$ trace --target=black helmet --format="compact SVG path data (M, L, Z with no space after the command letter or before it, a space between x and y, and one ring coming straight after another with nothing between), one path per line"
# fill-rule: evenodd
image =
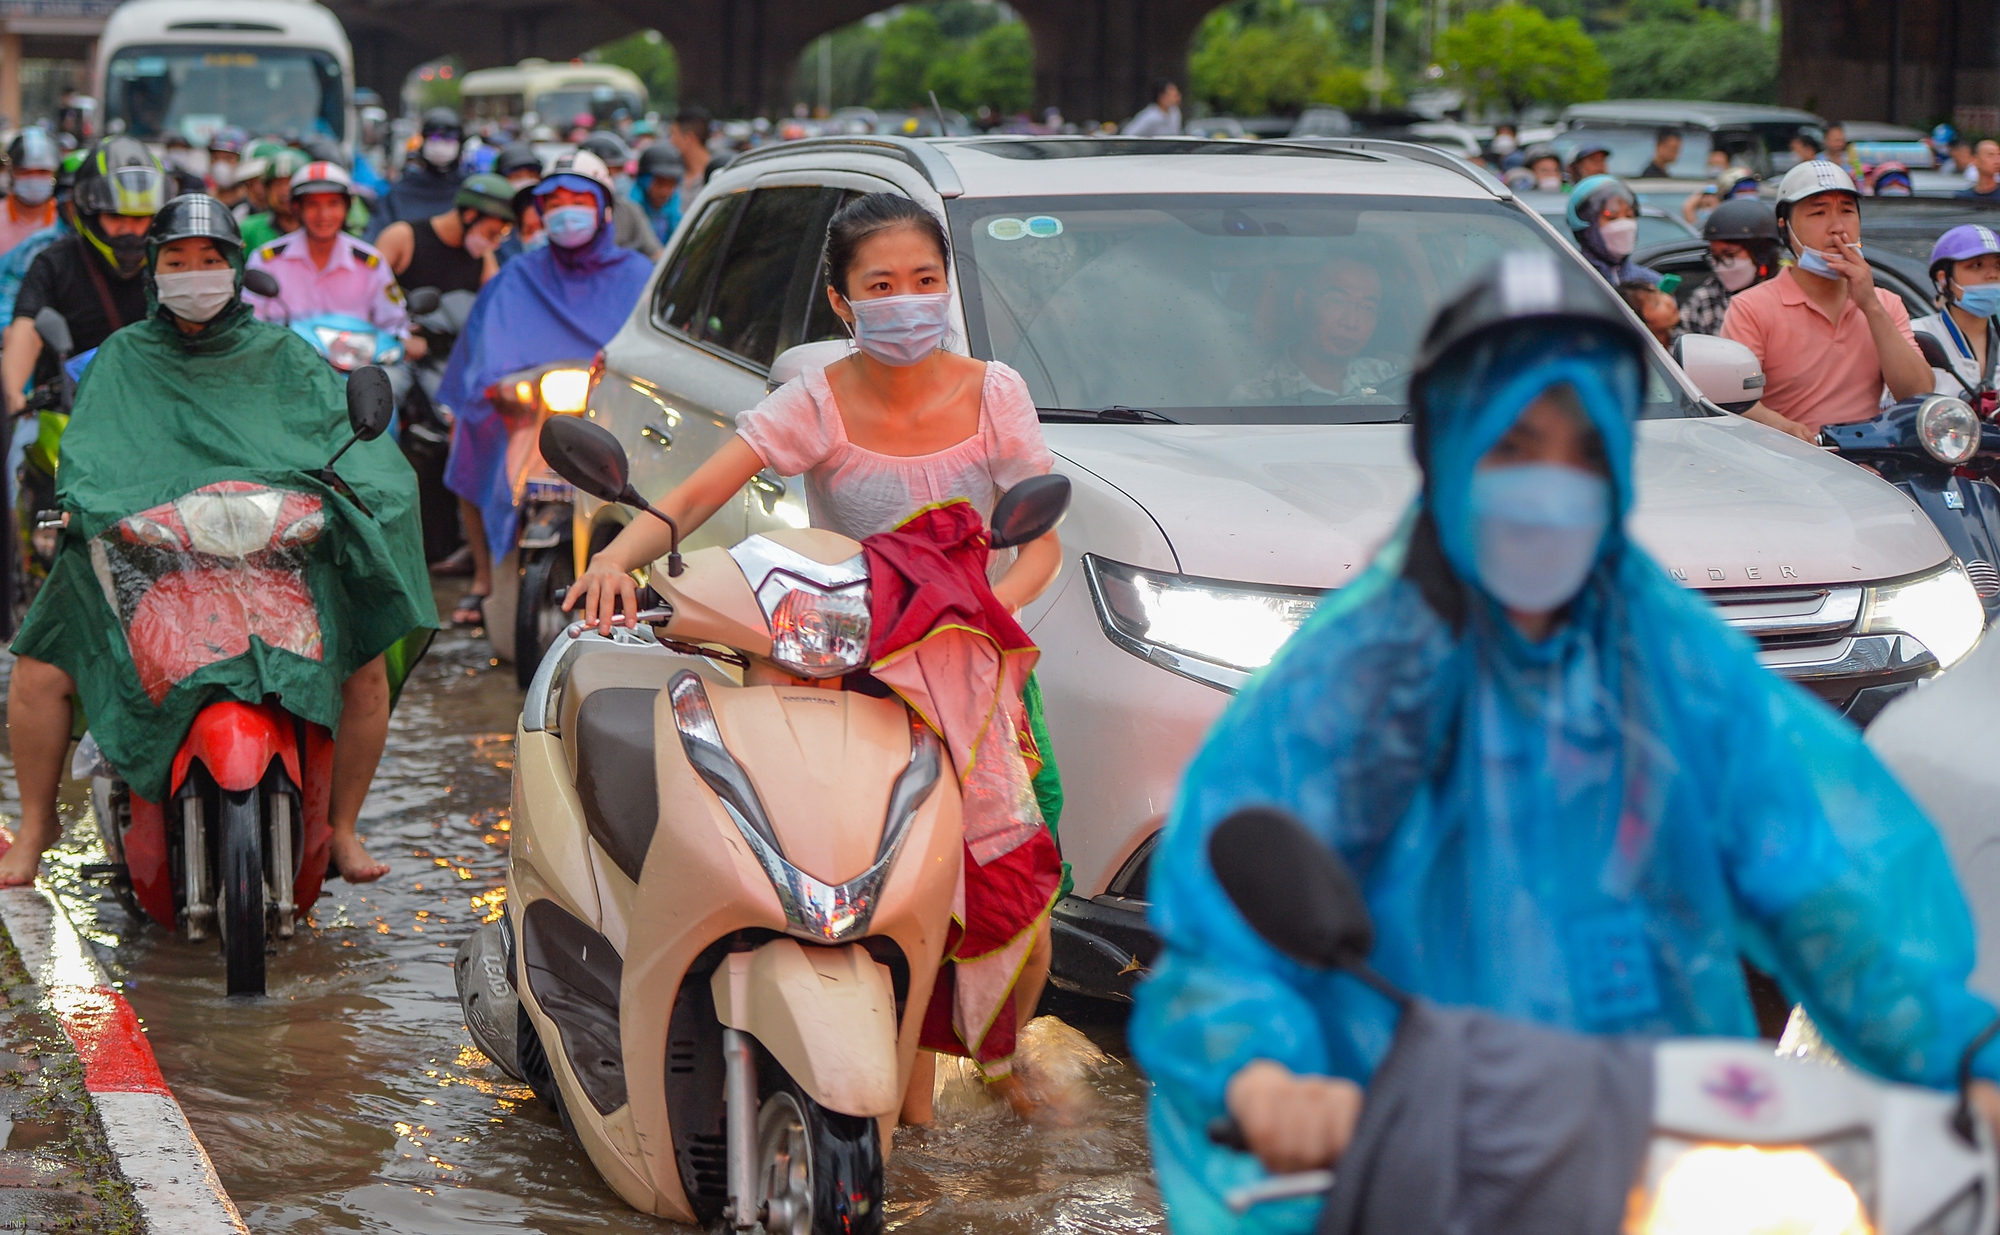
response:
M137 217L153 215L166 201L166 176L158 161L140 140L122 135L105 139L88 155L79 170L74 191L77 211L90 215L108 213Z
M502 147L496 154L493 172L504 177L523 170L534 170L539 178L542 167L541 160L528 142L513 142Z
M1702 227L1702 238L1708 242L1731 242L1747 245L1757 242L1778 243L1779 235L1776 214L1770 205L1757 198L1736 198L1721 203L1709 216Z
M1644 341L1600 279L1547 251L1509 252L1447 300L1433 318L1417 350L1409 386L1409 398L1417 422L1420 451L1424 435L1424 388L1440 362L1473 342L1495 332L1535 324L1569 333L1595 332L1630 350L1643 371L1647 349Z
M447 132L462 137L463 127L459 114L451 108L439 106L428 110L422 115L420 132L425 135Z
M159 247L182 239L203 238L240 251L243 242L239 226L230 207L213 197L203 193L191 193L172 198L154 216L146 238L155 253Z
M686 173L685 160L671 144L655 143L641 152L638 159L638 174L648 176L664 175L677 180L683 178Z
M596 155L614 172L621 172L631 159L631 152L625 142L614 133L607 131L592 132L579 147Z

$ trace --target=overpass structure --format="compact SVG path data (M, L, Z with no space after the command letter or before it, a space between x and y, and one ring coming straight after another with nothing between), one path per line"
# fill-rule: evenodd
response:
M436 56L455 53L468 69L510 64L531 55L562 59L637 30L658 29L679 53L683 96L719 114L787 113L794 102L794 65L811 40L887 6L878 0L323 0L342 18L353 42L359 81L394 99L410 69ZM1783 0L1781 101L1839 118L1922 122L1955 116L1965 128L2000 133L2000 7L1991 0ZM1126 119L1145 104L1148 82L1163 76L1185 80L1188 46L1196 27L1217 0L1009 0L1029 28L1035 52L1037 107L1056 105L1071 119Z

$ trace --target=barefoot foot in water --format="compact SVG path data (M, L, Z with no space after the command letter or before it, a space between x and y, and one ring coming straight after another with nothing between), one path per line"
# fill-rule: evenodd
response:
M0 858L0 887L24 886L32 884L37 877L40 855L60 837L60 827L54 823L34 824L23 821L15 832L9 834L9 844Z
M991 1092L1004 1099L1017 1117L1034 1124L1053 1127L1072 1127L1081 1121L1082 1112L1062 1095L1046 1095L1029 1088L1019 1076L1011 1074L989 1082Z
M365 883L377 880L389 872L389 866L374 859L368 854L358 836L351 832L344 835L336 832L331 842L331 862L342 878L351 883ZM4 878L4 858L0 858L0 878Z

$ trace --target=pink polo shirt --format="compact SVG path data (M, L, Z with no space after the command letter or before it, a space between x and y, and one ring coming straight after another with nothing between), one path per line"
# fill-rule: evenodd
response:
M393 272L375 249L343 233L335 238L333 250L324 269L313 264L303 227L253 251L247 267L267 271L280 283L281 294L273 300L247 294L260 319L279 323L296 322L323 314L340 314L359 318L400 337L408 336L408 314Z
M1810 300L1789 272L1732 296L1721 330L1722 336L1745 344L1760 358L1767 382L1761 401L1772 410L1812 428L1871 419L1880 413L1884 382L1879 355L1865 317L1851 297L1844 301L1837 321L1832 320ZM1874 293L1914 352L1914 337L1907 311L1897 296L1878 287Z

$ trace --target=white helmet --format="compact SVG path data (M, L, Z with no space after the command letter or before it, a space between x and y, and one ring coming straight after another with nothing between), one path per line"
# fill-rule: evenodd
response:
M1826 192L1844 192L1858 199L1860 195L1849 172L1838 164L1824 159L1799 162L1785 174L1779 185L1778 201L1781 209Z
M330 161L314 161L303 167L291 177L289 184L291 193L294 198L313 193L341 193L351 198L354 193L353 181L349 173L338 164Z

